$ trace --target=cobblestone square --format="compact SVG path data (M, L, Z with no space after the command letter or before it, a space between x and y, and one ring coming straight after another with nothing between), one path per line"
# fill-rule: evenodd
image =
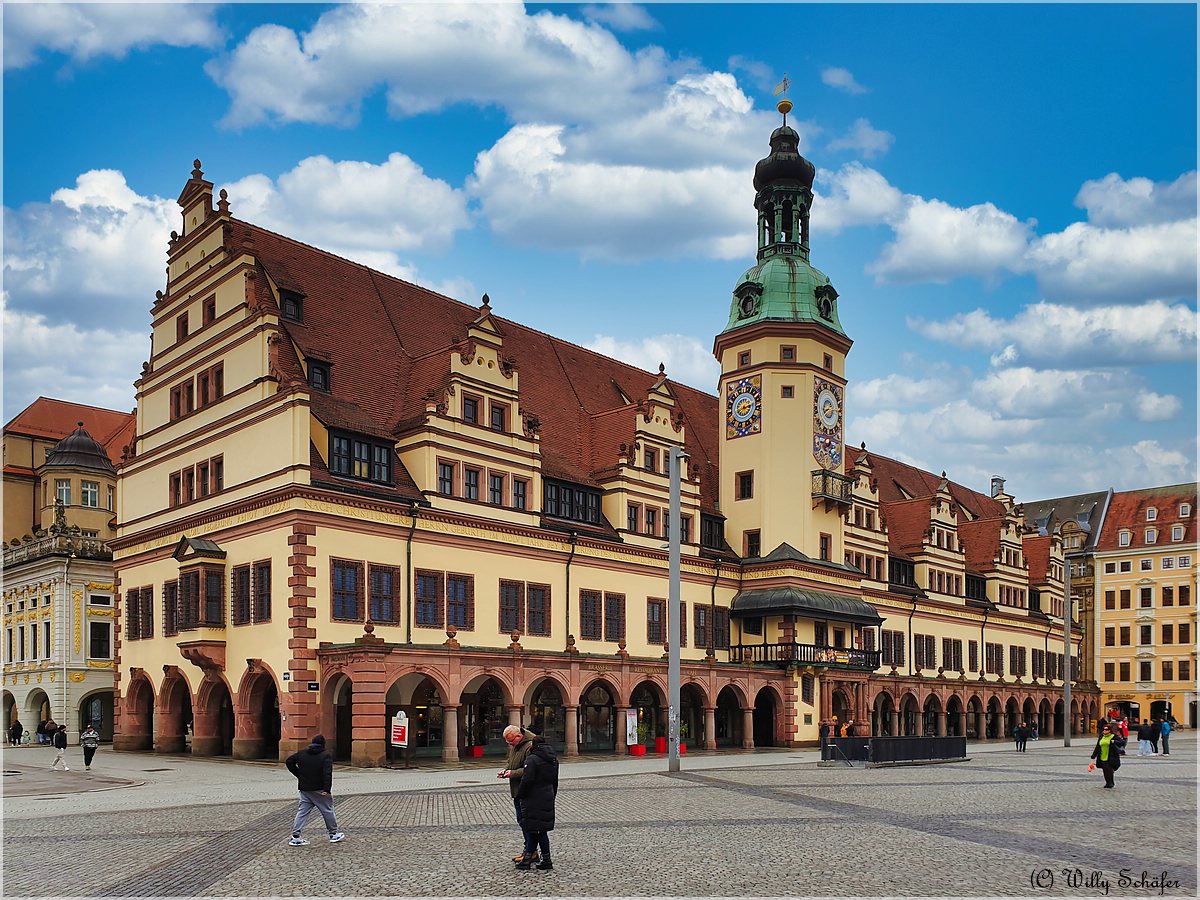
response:
M996 744L974 747L966 763L878 769L817 767L813 751L687 759L677 776L622 760L564 763L551 872L516 872L508 858L520 848L508 793L488 769L449 769L425 774L389 773L372 780L349 769L335 775L336 814L348 840L329 846L318 821L307 826L311 845L294 849L286 844L294 808L289 775L277 766L176 760L153 768L135 754L109 754L100 758L116 777L100 786L24 765L40 757L9 753L4 767L27 787L5 792L4 877L6 897L89 896L888 896L1196 896L1196 742L1190 733L1173 739L1171 757L1126 759L1113 792L1103 791L1100 776L1085 772L1091 741L1078 738L1071 749L1047 741L1023 755ZM61 792L33 789L48 782Z

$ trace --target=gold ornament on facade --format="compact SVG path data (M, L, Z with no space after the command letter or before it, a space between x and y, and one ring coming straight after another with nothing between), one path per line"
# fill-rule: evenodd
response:
M110 660L88 660L87 664L90 668L109 669L113 668L114 663Z
M83 682L86 678L86 673L78 672L73 672L75 673L70 673L69 678L72 682L77 683Z
M114 590L114 583L104 583L88 582L86 586L88 591L111 592Z
M81 625L83 613L82 604L83 592L77 588L73 593L73 598L75 606L74 639L74 648L77 655L81 650Z

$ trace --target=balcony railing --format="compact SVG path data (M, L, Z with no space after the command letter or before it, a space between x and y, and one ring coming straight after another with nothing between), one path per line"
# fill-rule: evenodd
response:
M827 469L820 469L812 471L812 495L815 500L824 500L829 503L849 505L853 502L853 493L854 479L848 477Z
M871 671L880 667L880 651L875 651L788 642L786 643L748 644L733 645L730 649L730 662L772 665L782 667L790 665L821 666Z
M76 557L101 560L112 560L112 553L107 544L97 538L85 537L63 533L47 533L36 537L30 537L17 543L5 546L3 552L3 563L6 568L19 563L52 555L66 555L74 551Z

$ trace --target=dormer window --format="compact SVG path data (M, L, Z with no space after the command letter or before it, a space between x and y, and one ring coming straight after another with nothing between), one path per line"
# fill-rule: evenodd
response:
M303 298L296 293L285 291L281 291L280 302L281 313L284 318L292 321L299 322L303 322Z
M1148 507L1146 510L1146 521L1155 521L1157 518L1157 511L1156 507Z
M1157 538L1157 528L1147 528L1145 531L1145 543L1152 544L1156 542Z
M762 285L752 282L746 282L738 286L736 292L738 316L743 319L749 318L757 314L759 310L761 295L763 291Z
M1191 505L1187 503L1181 503L1179 509L1179 514L1180 518L1186 518L1190 516L1191 510Z
M1131 533L1127 530L1123 530L1119 532L1118 539L1118 543L1120 547L1128 547L1131 543Z
M329 471L336 475L390 485L392 481L392 463L393 451L391 446L385 442L351 435L330 433Z
M327 393L331 391L331 368L329 363L309 359L309 384L313 389Z
M1182 541L1184 537L1184 525L1174 525L1172 528L1172 541Z
M832 285L826 284L817 287L814 291L817 306L817 310L820 317L827 320L832 320L834 305L838 296L838 292L834 289Z

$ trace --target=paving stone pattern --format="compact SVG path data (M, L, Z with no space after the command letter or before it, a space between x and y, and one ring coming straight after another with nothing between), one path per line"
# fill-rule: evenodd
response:
M562 781L551 872L516 872L508 858L520 848L511 800L504 784L337 797L337 815L348 840L331 846L316 815L305 832L312 844L297 849L286 845L295 804L278 800L93 812L83 816L4 818L4 896L580 896L1104 896L1093 878L1109 879L1108 896L1196 896L1196 744L1179 739L1170 758L1129 759L1118 772L1116 790L1104 791L1099 773L1086 774L1088 746L979 754L966 763L892 769L824 768L805 762L756 768L750 760L719 770L617 775ZM1120 870L1173 882L1164 887L1117 886ZM1078 869L1082 882L1072 887L1064 873Z

